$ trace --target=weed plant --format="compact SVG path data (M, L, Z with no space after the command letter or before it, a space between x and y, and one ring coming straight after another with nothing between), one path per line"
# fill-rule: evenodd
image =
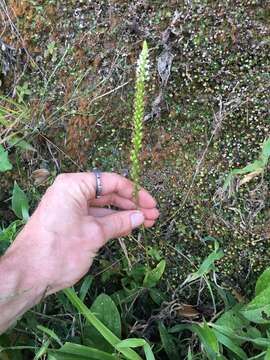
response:
M145 83L147 79L148 75L149 60L148 47L146 41L144 41L142 51L138 60L137 71L137 75L135 91L134 107L133 124L133 132L132 141L133 147L131 151L131 157L130 155L132 165L131 170L131 177L134 184L134 192L133 196L138 203L138 194L140 187L140 176L141 172L140 155L142 147L143 129L144 106L145 100Z

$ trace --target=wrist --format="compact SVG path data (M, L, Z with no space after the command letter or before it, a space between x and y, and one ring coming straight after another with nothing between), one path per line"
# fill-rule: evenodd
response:
M26 255L24 259L24 252L20 252L19 248L11 246L4 256L0 258L0 311L1 315L0 322L0 334L4 331L19 317L29 309L38 303L45 296L46 290L46 285L38 281L38 276L29 262Z
M33 297L38 296L39 292L44 292L47 287L37 280L39 280L38 275L35 269L28 263L27 259L24 259L23 254L15 250L14 252L12 248L10 252L9 250L4 256L0 258L0 302L2 298L14 298L24 294Z

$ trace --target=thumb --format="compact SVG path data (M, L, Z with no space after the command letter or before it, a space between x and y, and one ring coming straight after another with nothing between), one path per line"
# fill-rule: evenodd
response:
M142 212L138 211L119 211L119 212L96 219L101 227L105 238L104 240L107 241L110 239L119 237L127 235L135 228L143 224L144 220L144 216Z

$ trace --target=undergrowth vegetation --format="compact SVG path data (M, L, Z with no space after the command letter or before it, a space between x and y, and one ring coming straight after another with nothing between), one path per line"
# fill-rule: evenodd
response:
M0 360L47 359L53 360L72 359L129 359L133 360L220 359L270 359L270 284L269 166L270 145L269 130L269 9L265 1L140 1L134 2L112 1L83 1L77 2L0 0L0 181L0 255L4 252L27 221L43 193L59 172L82 171L97 167L102 170L118 172L133 179L135 198L140 186L145 186L158 201L161 216L155 227L148 230L141 228L127 238L112 241L99 255L89 273L73 288L49 297L27 313L0 338Z

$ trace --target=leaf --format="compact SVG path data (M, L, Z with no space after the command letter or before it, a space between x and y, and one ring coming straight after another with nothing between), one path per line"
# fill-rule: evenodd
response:
M116 360L118 356L110 354L103 351L82 345L66 342L63 347L58 350L48 350L49 355L53 355L53 359L58 360Z
M12 169L12 165L9 160L8 157L8 152L4 150L4 148L0 143L0 172L4 172Z
M265 356L264 360L270 360L270 346L269 346L265 355Z
M50 337L55 340L58 344L62 346L62 343L60 339L53 330L50 329L41 325L38 325L37 328L38 329L43 332Z
M261 347L268 347L269 343L269 340L261 337L258 337L258 335L261 336L258 333L254 334L251 331L250 334L255 337L245 336L239 336L233 331L229 328L224 326L220 326L212 323L211 326L212 328L217 330L221 333L227 336L233 340L234 342L236 338L237 339L243 340L243 342L250 342L257 345Z
M214 323L221 326L224 326L228 328L236 334L240 336L244 336L247 335L244 331L243 329L247 329L249 325L249 321L243 317L243 315L239 311L243 308L243 304L237 304L236 306L222 314L219 318L219 319ZM235 337L234 341L237 345L241 345L244 341L245 340L236 339Z
M219 342L226 347L231 351L237 355L240 359L244 359L244 360L248 358L246 354L239 346L235 344L235 341L230 339L230 338L225 335L221 333L216 330L213 330L216 337Z
M42 169L37 169L33 171L31 175L35 181L35 185L36 183L38 185L47 180L50 175L50 173L47 169L41 168Z
M227 189L233 179L236 175L242 175L258 171L263 171L265 165L263 161L264 160L255 160L253 163L249 164L248 165L241 169L233 169L228 175L224 183L223 188L225 190Z
M207 258L203 261L201 265L197 271L189 275L182 285L182 286L185 285L185 284L196 280L207 274L210 271L214 269L214 262L221 259L224 255L223 251L216 249L214 251L209 254Z
M46 354L51 342L49 339L47 339L40 348L37 352L33 360L37 360L41 359L42 356Z
M245 318L253 322L261 324L269 324L270 322L270 286L263 290L249 303L249 304L245 306L241 312Z
M146 270L146 266L141 264L137 264L139 265L135 265L129 272L128 270L128 277L132 277L135 281L136 283L140 284L142 283L145 276Z
M183 317L191 319L197 317L198 317L199 313L192 305L186 304L180 304L180 306L178 310L177 311L177 315Z
M174 342L172 337L168 332L166 328L162 322L159 322L158 327L161 340L162 344L167 355L170 360L175 360L179 359L179 353Z
M255 160L253 163L249 164L243 168L241 169L236 169L231 172L235 175L241 175L253 172L260 170L264 168L264 164L262 160Z
M268 138L263 144L261 153L259 159L255 161L241 169L235 169L230 172L225 180L223 187L223 190L226 190L229 186L235 175L240 175L249 174L240 182L240 186L241 185L249 181L254 177L263 172L268 162L270 154L270 138Z
M70 289L64 289L63 291L66 296L69 300L76 308L87 320L90 324L94 326L105 339L114 347L121 341L116 335L112 333L110 329L109 329L95 316L79 298L76 294L74 290L69 288ZM132 360L143 360L136 352L131 349L121 349L120 351L127 359Z
M259 169L244 176L242 180L240 181L239 186L241 186L249 182L254 178L261 174L263 170L264 169Z
M150 246L147 250L148 255L151 256L154 260L158 261L162 260L161 253L161 252L158 248Z
M100 321L118 337L122 336L121 335L121 319L117 307L113 301L108 295L104 294L100 294L95 300L90 309ZM85 328L84 340L85 343L106 351L113 351L113 348L95 328L91 324Z
M18 227L22 225L24 223L20 220L15 220L6 228L0 231L0 241L6 241L10 242L13 241L17 233L18 229Z
M83 301L84 301L87 294L92 284L93 280L94 279L92 275L88 275L86 276L85 276L82 284L80 289L79 296L82 302Z
M201 327L201 332L203 335L205 341L211 348L215 353L219 353L219 345L216 337L214 331L210 328L206 322L204 322L204 324L202 328Z
M190 347L188 349L188 360L192 360L193 358L193 357Z
M270 155L270 136L264 143L262 149L262 159L265 164L266 166Z
M212 252L203 262L199 268L197 272L197 274L200 278L203 275L207 274L209 271L213 269L214 262L221 259L224 255L224 254L221 250L217 252Z
M137 297L139 292L142 290L138 288L135 288L130 290L126 288L123 289L119 290L112 294L111 297L116 304L120 306L124 304L128 304L133 302Z
M26 221L28 220L29 216L29 205L28 200L23 190L17 185L17 184L15 180L12 197L12 209L14 213L15 213L17 217Z
M35 152L36 150L32 145L22 138L18 136L13 136L7 140L10 146L14 146L21 149L22 150L26 151L30 151Z
M191 324L179 324L177 325L176 325L169 329L168 330L169 333L180 333L184 331L184 330L188 330L192 332L193 331L192 326Z
M209 358L210 359L216 360L217 356L218 354L219 356L219 346L218 341L214 332L212 329L210 329L206 322L203 326L201 326L196 324L192 324L191 327L192 331L198 335L202 343Z
M146 360L155 360L155 357L149 344L148 343L147 341L143 347L146 358Z
M257 280L255 290L256 297L258 295L268 287L270 286L270 267L269 267L261 274Z
M117 351L118 349L129 348L143 347L145 345L146 341L144 339L138 338L129 338L131 339L126 339L122 341L118 344L116 346Z
M161 305L163 301L165 301L166 298L165 297L164 293L163 293L157 289L156 288L153 288L149 289L149 294L151 298L157 305Z
M166 262L165 260L161 260L157 266L153 269L147 272L143 281L143 286L147 288L151 288L156 286L158 282L161 278L164 272L166 266Z

